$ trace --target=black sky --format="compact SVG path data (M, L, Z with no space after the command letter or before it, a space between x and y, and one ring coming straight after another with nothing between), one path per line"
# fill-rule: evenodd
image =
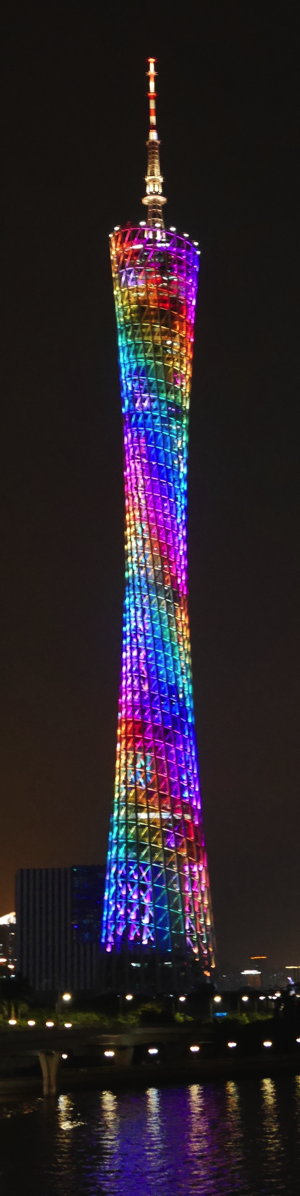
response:
M121 425L114 315L107 238L114 224L142 218L147 125L145 57L153 52L159 59L159 124L168 221L199 239L202 251L191 422L189 531L190 545L190 599L195 691L206 829L220 959L245 964L250 953L261 950L278 962L300 962L299 775L299 653L298 484L299 150L298 52L294 4L281 3L271 17L268 5L181 6L149 5L112 4L105 16L100 3L17 11L13 5L2 22L2 158L4 193L1 222L3 371L2 376L2 517L1 852L0 913L12 906L16 867L104 861L108 818L112 800L123 586L123 514Z

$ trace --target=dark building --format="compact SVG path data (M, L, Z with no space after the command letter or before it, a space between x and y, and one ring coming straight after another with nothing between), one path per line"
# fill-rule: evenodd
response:
M15 911L0 917L0 979L6 977L15 976L16 954L16 916Z
M79 866L68 867L19 869L16 878L16 941L17 971L28 980L35 992L44 993L48 991L60 993L66 990L76 993L96 989L99 967L99 942L102 911L105 869L101 866Z

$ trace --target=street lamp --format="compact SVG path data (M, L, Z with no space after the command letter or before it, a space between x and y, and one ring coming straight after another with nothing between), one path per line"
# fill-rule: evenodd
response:
M73 999L73 994L67 990L63 992L58 991L55 1009L57 1014L61 1014L63 1005L68 1005Z

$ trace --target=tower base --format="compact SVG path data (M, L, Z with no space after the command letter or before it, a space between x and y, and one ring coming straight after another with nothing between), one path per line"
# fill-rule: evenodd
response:
M211 983L212 979L211 973L204 971L201 962L192 955L178 952L165 956L155 950L146 948L137 952L125 950L109 952L102 950L100 967L101 987L103 992L108 991L118 992L122 994L130 993L135 994L142 993L151 995L164 994L188 993L204 983Z

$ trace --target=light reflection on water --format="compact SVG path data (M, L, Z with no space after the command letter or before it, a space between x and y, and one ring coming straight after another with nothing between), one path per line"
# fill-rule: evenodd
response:
M84 1121L75 1118L74 1113L74 1102L71 1096L67 1094L62 1094L57 1097L58 1113L58 1119L61 1130L72 1130L78 1126L84 1124Z
M150 1168L154 1179L156 1174L158 1183L159 1183L159 1177L163 1163L163 1140L161 1102L159 1089L154 1088L149 1088L146 1092L146 1099L147 1105L146 1109L147 1123L147 1131L145 1141L145 1161L147 1169Z
M284 1196L300 1196L300 1080L299 1076L275 1080L268 1078L163 1088L151 1087L142 1092L114 1093L110 1090L61 1095L51 1100L16 1101L0 1105L0 1188L2 1196L18 1196L24 1188L24 1176L30 1196L94 1196L172 1196Z
M276 1082L269 1077L261 1080L261 1086L263 1102L262 1117L263 1169L266 1183L270 1183L277 1175L278 1183L278 1192L284 1192L284 1186L282 1186L282 1162L283 1144L281 1138L277 1106Z

